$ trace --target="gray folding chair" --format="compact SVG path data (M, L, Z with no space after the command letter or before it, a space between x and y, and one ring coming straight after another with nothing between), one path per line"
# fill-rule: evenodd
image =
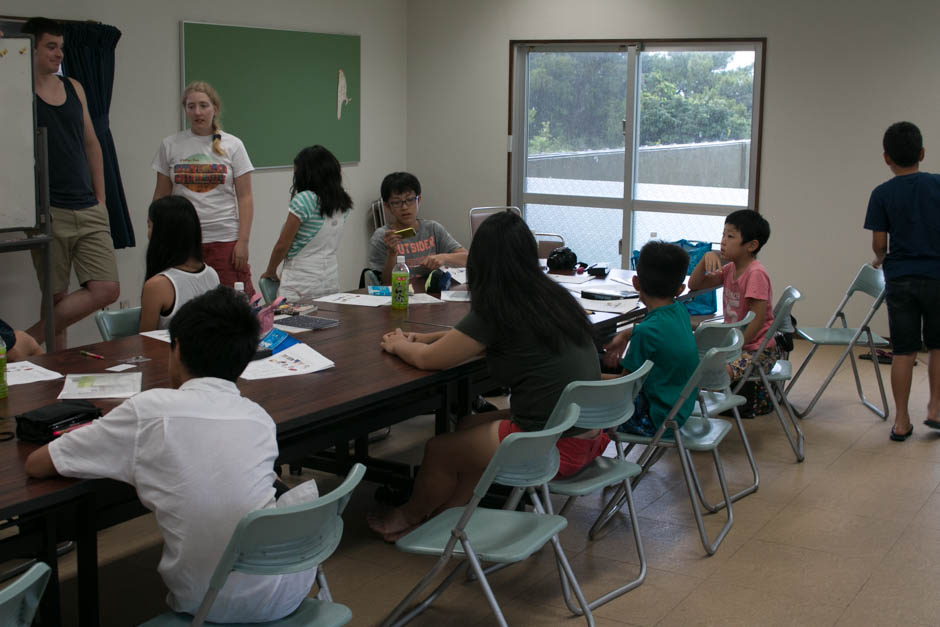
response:
M687 399L696 392L700 382L725 369L729 356L740 352L744 337L738 329L729 329L725 346L709 349L683 388L662 425L652 438L617 432L612 433L618 447L625 443L631 447L637 444L644 444L647 448L638 460L642 472L633 479L634 485L669 448L677 449L699 534L704 548L709 555L713 555L733 525L733 504L718 451L718 447L731 428L731 422L721 419L691 415L680 430L675 417ZM717 505L709 503L705 500L694 466L691 451L711 452L723 498ZM708 539L700 505L711 512L726 508L727 514L726 522L713 540ZM606 504L595 524L596 530L604 527L626 501L622 486Z
M140 323L141 311L140 307L129 308L116 310L101 310L95 313L95 321L103 341L109 341L114 338L134 335L138 334Z
M538 248L538 254L540 259L546 259L555 248L566 246L564 237L558 234L538 232L533 232Z
M804 435L795 416L795 411L788 400L784 386L792 376L792 365L788 359L778 359L769 373L755 367L759 357L766 349L768 343L779 331L792 332L791 315L792 307L801 297L800 291L791 286L787 286L774 308L774 320L769 328L761 345L755 353L755 357L742 376L739 383L735 389L735 393L739 392L746 381L753 381L761 384L770 397L778 419L798 462L805 460L804 449ZM783 408L777 398L778 394L782 400ZM787 419L782 415L785 408ZM793 432L789 431L792 426Z
M512 206L489 206L487 207L474 207L469 210L469 218L471 241L478 227L491 215L508 210L513 211L522 218L522 213L518 207Z
M425 610L469 564L500 626L507 625L487 579L481 562L489 562L497 566L521 562L550 542L558 562L574 591L589 627L594 625L593 617L562 549L558 535L567 525L565 517L548 513L546 507L549 497L546 484L557 472L560 462L556 443L561 434L578 422L579 408L575 403L564 407L557 405L543 431L512 433L504 439L481 477L467 506L447 509L397 541L396 546L405 552L439 556L438 561L382 623L383 627L403 625ZM534 512L516 511L513 505L501 510L478 507L493 482L514 488L509 503L517 503L522 491L527 492L535 508ZM443 570L451 558L464 558L425 599L411 607L420 594ZM541 487L542 498L535 493L536 487Z
M874 269L870 264L863 264L828 323L823 328L799 326L796 330L797 335L814 345L786 389L787 395L791 391L819 347L825 345L845 346L843 352L805 409L796 411L797 417L802 418L809 414L847 357L850 359L859 397L863 404L882 419L886 420L889 414L889 407L876 353L876 347L888 347L890 342L871 331L869 325L871 320L884 300L884 277L882 271ZM855 356L853 351L859 339L864 333L878 384L883 409L879 408L868 400L863 391ZM848 327L844 310L851 297L858 292L866 294L874 300L858 327ZM833 326L837 319L841 321L842 327Z
M637 587L646 579L647 563L640 535L638 519L632 493L631 479L641 472L640 466L625 459L619 447L617 457L611 458L601 456L573 476L552 480L548 486L550 493L563 495L568 497L558 514L565 516L578 497L598 492L609 486L619 485L624 492L630 517L631 526L640 566L639 573L634 579L588 603L588 607L593 610ZM639 369L623 377L600 381L582 381L569 383L560 397L559 405L564 406L569 403L576 403L582 410L575 426L590 430L599 429L604 430L618 427L631 418L634 412L635 400L653 365L648 359ZM581 609L573 602L563 570L559 568L565 600L569 610L576 614L582 614ZM551 514L551 502L547 500L547 508ZM589 532L589 538L594 539L594 529Z
M51 570L49 566L42 562L37 562L24 574L11 584L0 590L0 624L9 627L30 627L49 578Z

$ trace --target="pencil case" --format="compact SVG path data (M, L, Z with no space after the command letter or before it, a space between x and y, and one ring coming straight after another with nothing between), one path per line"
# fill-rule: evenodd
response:
M67 432L92 421L102 415L102 411L88 400L75 399L77 400L64 400L15 416L16 424L16 438L28 442L47 443Z

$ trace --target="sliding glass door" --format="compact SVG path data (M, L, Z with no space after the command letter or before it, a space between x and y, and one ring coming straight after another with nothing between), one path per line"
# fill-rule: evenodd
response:
M513 133L511 139L511 202L521 207L532 230L560 234L581 259L629 267L629 253L651 238L673 240L682 238L715 241L720 237L723 216L738 207L756 208L758 137L759 122L761 41L739 41L702 44L586 43L571 44L513 43Z

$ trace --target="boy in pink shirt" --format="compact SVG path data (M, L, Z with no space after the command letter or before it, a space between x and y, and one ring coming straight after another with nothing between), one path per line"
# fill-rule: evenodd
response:
M773 321L773 298L770 278L762 264L756 258L757 254L770 237L769 223L756 211L746 209L733 212L727 216L721 241L721 254L707 252L691 274L688 284L691 291L723 286L723 309L726 322L733 322L743 319L749 310L753 312L755 317L744 330L744 342L741 359L729 366L732 379L739 379L753 359ZM781 354L772 337L757 364L768 373ZM722 266L722 258L727 262Z

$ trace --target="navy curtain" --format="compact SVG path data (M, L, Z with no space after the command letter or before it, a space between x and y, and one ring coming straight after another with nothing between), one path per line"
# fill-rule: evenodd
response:
M113 139L109 126L109 116L115 68L115 49L122 33L113 26L91 23L65 23L65 46L64 73L82 84L86 95L90 115L102 150L105 184L112 239L116 249L135 246L135 238L128 210Z

